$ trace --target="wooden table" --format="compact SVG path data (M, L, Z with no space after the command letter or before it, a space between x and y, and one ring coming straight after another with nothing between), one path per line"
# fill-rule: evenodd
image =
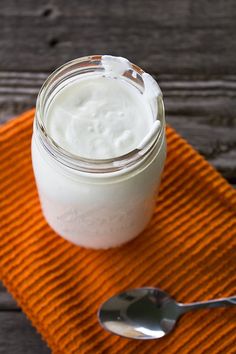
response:
M145 0L130 1L126 0L111 1L107 0L94 1L82 0L42 0L38 2L30 0L19 1L0 0L0 121L5 122L13 116L35 105L36 96L41 85L51 71L68 60L85 55L101 53L120 55L128 58L156 77L163 91L166 110L167 122L173 126L201 153L216 167L231 184L236 185L236 6L235 0L179 0ZM5 289L0 284L0 354L50 353L50 351Z

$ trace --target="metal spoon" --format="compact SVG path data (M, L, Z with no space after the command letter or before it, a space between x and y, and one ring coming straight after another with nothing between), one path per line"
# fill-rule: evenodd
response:
M225 298L214 300L186 304L178 303L162 290L154 288L140 288L127 291L110 298L104 303L103 303L98 312L98 317L101 325L108 331L121 336L134 339L156 339L164 336L172 331L179 317L185 313L192 310L236 305L236 297Z

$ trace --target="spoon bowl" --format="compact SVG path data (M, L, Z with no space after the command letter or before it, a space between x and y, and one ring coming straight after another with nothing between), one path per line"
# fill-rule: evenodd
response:
M99 318L102 326L109 331L120 335L124 337L136 339L154 339L162 337L171 331L175 325L179 315L178 307L175 301L165 292L155 288L141 288L127 291L111 298L103 304L99 311Z

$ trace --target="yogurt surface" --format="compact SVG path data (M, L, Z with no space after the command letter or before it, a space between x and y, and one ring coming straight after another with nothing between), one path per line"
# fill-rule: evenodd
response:
M112 77L103 76L91 77L88 76L69 85L56 95L49 108L46 120L46 127L49 134L58 145L71 153L85 158L98 159L114 158L125 154L138 147L138 146L151 129L153 122L153 117L150 106L147 101L145 96L137 89L126 82ZM108 73L113 73L109 69Z

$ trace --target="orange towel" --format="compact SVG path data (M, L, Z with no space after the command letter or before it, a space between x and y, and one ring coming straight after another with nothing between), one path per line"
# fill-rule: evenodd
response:
M54 353L128 354L215 353L236 353L236 308L205 310L189 313L181 318L175 331L168 336L156 341L136 341L121 338L105 332L98 324L96 313L100 304L110 296L127 288L147 286L155 286L167 291L178 301L187 302L236 295L236 191L195 151L178 135L171 128L167 128L168 146L168 157L155 213L149 226L139 237L122 247L103 251L96 251L79 248L67 242L55 234L46 223L41 213L31 165L30 144L34 111L32 110L0 127L0 162L1 170L0 183L1 203L0 216L2 225L0 231L0 276L3 282L51 348Z

